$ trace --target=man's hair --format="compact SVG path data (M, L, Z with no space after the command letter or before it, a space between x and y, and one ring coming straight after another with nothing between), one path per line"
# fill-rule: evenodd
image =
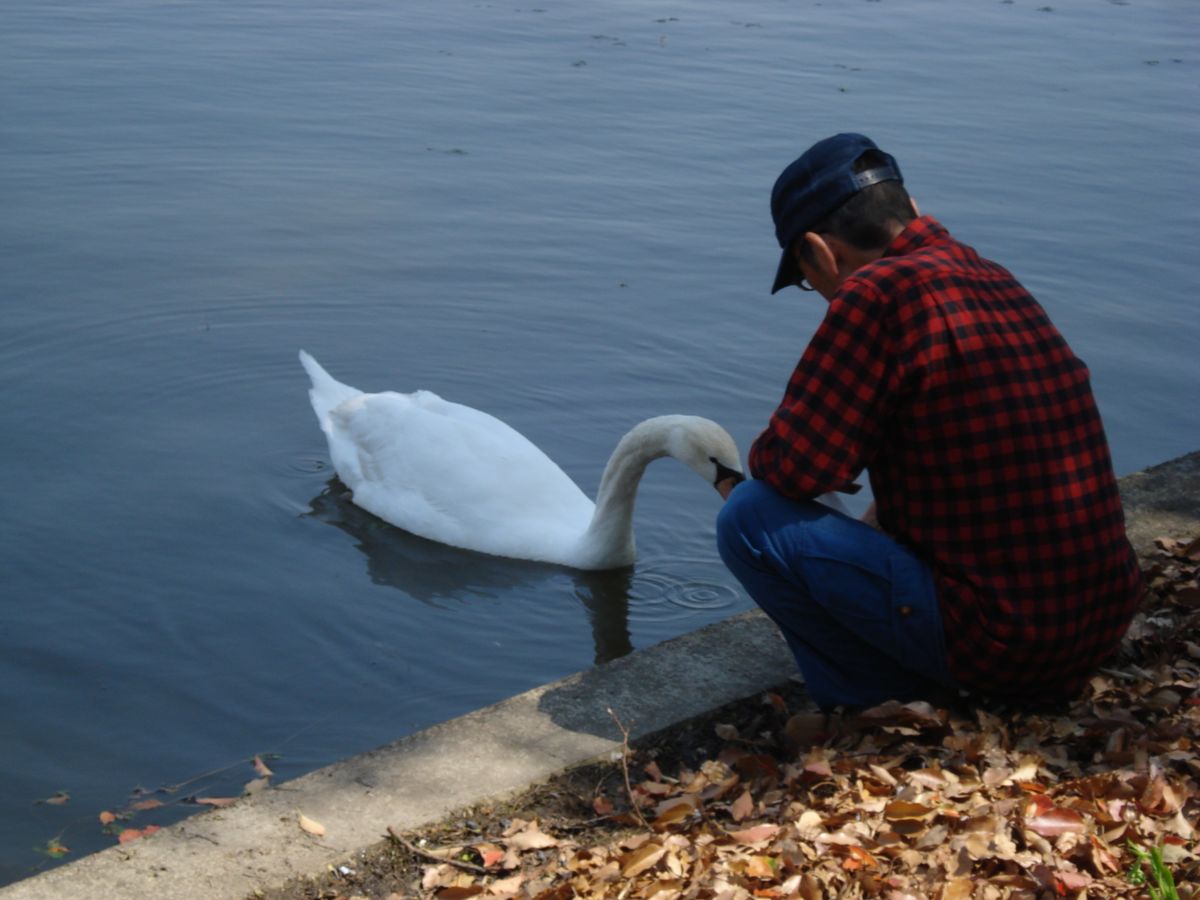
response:
M891 226L895 223L905 225L915 218L909 194L900 181L891 180L870 185L855 194L843 204L807 230L821 234L830 234L859 249L866 250L881 249L891 241ZM859 172L885 165L885 161L877 151L868 150L854 163L854 172ZM800 252L806 262L812 262L811 249L807 242L801 241Z

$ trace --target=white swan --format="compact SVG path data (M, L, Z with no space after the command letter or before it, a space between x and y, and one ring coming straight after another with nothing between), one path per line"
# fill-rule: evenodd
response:
M636 490L647 464L668 454L685 463L711 484L742 472L736 445L727 431L708 419L676 414L641 421L620 440L603 473L595 504L557 465L521 434L489 414L444 400L432 392L367 394L336 381L304 350L299 357L311 380L310 401L328 441L332 462L341 480L352 490L354 503L397 527L439 542L495 555L555 563L581 569L607 569L631 565L636 557L632 521Z

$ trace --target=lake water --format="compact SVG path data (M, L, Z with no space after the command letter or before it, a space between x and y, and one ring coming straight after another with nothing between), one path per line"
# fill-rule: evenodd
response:
M864 130L899 159L914 197L962 239L1013 269L1040 299L1090 368L1121 475L1200 448L1197 285L1200 4L1175 0L826 0L487 3L302 0L9 0L0 14L0 301L0 413L3 417L0 524L0 882L51 864L32 849L56 837L78 855L112 844L96 814L124 806L133 791L194 780L181 794L235 795L253 775L245 759L267 752L282 779L749 607L711 546L718 496L672 461L650 467L637 507L640 558L634 571L593 575L453 551L394 531L328 495L329 465L295 353L305 347L339 378L366 390L427 388L498 415L536 441L591 494L614 441L641 417L685 411L720 420L745 449L767 418L824 307L810 295L767 295L777 257L766 199L777 172L810 142L840 130ZM196 807L177 805L141 814L132 824L165 823ZM65 789L67 805L36 803Z

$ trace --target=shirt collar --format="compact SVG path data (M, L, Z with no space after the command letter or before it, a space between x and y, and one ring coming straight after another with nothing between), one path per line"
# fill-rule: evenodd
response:
M947 240L949 236L947 229L931 216L922 216L913 220L896 236L883 253L884 257L905 255L923 247Z

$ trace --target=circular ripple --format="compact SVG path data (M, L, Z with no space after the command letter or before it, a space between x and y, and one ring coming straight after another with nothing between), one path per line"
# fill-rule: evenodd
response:
M733 587L713 582L691 582L684 585L675 585L676 589L668 595L668 601L683 608L697 610L723 609L733 606L740 598L739 592Z
M333 469L328 459L315 453L299 453L289 450L268 455L267 462L271 472L289 477L304 478L309 478L313 476L328 477L333 475Z
M672 558L645 564L639 563L629 589L629 603L631 615L640 619L672 619L686 617L694 613L709 613L733 608L744 605L743 595L719 561L702 558Z
M674 575L655 572L639 572L635 576L629 595L631 605L638 607L666 604L688 610L713 610L732 606L740 596L735 588L715 582L691 579L685 581Z
M257 465L264 471L263 486L259 493L264 502L277 509L284 510L291 514L302 515L316 511L316 506L325 487L336 475L328 458L314 449L310 451L287 448L261 455Z

